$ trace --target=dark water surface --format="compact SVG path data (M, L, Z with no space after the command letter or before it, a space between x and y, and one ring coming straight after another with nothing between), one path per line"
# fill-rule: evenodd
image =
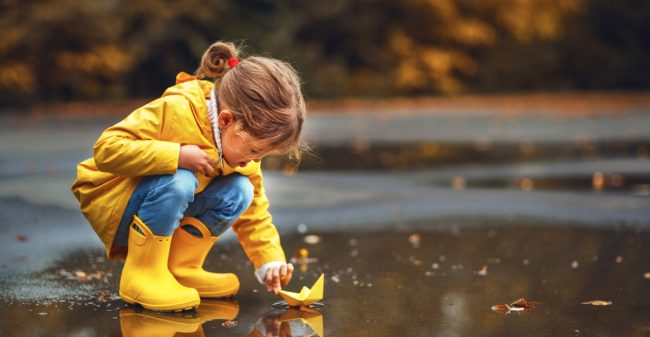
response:
M457 220L452 224L435 224L439 230L432 232L385 232L347 234L309 233L318 243L309 245L299 236L283 238L288 253L305 247L318 261L298 270L288 289L296 291L303 285L310 286L321 273L326 273L324 307L300 311L296 309L280 310L270 306L279 299L267 293L252 278L252 269L241 250L235 243L218 244L208 258L206 269L237 272L243 284L240 293L234 300L204 300L198 311L181 314L163 314L146 311L125 304L117 296L121 263L106 261L101 251L92 249L75 251L45 270L23 277L40 280L41 293L51 292L31 300L19 292L21 279L8 281L0 305L0 329L4 336L210 336L305 336L320 332L328 336L650 336L650 280L643 276L650 271L650 232L629 227L597 229L569 224L519 226L511 220L499 222L493 219L489 225L465 227ZM534 309L506 314L491 311L493 305L510 303L522 297L527 300L540 302ZM610 306L594 306L581 303L594 300L612 301Z
M324 306L316 309L282 309L271 306L280 299L266 292L253 277L253 268L232 236L220 241L207 259L207 270L238 273L242 286L239 294L232 300L203 300L198 310L179 314L160 314L127 305L117 296L122 263L109 261L69 191L77 162L92 155L92 145L103 129L116 122L92 119L55 121L0 117L0 152L0 336L18 337L37 336L322 336L429 336L448 337L483 336L650 337L650 139L650 115L644 110L619 115L559 117L536 114L514 117L454 114L329 114L311 117L305 134L318 156L304 159L302 172L292 177L269 171L264 177L274 215L288 257L305 248L317 262L298 268L288 290L295 291L312 284L322 272L326 274ZM538 303L535 308L506 314L493 311L492 306L512 303L521 298ZM282 159L270 158L264 162L267 168L282 168ZM601 307L582 303L596 300L612 304Z

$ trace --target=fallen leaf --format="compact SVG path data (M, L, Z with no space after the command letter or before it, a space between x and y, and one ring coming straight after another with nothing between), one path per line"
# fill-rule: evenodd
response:
M226 320L228 321L224 321L221 325L226 328L232 328L238 325L238 322L233 320Z
M610 301L598 300L594 300L590 301L586 301L581 303L585 305L600 306L607 306L612 305L612 302Z
M509 306L505 304L499 304L491 307L491 310L496 312L505 314L509 312Z
M116 300L120 298L120 297L113 293L106 291L104 291L100 293L98 297L98 301L102 302L106 302Z
M318 262L318 258L310 258L309 255L309 250L306 248L301 248L296 252L295 256L290 259L290 262L296 265L300 266L300 270L306 271L306 266L309 264Z
M408 238L409 243L415 248L419 248L421 239L421 237L419 234L415 233L413 234L411 234Z
M27 236L23 235L16 235L15 240L18 242L26 242L27 240Z
M538 304L541 302L533 301L528 301L523 298L518 299L518 300L511 303L510 306L513 307L528 309L530 309L535 308L536 304Z
M60 275L69 280L73 280L81 282L86 282L95 280L99 280L103 281L107 283L109 277L112 277L112 273L108 272L98 271L89 273L79 270L71 272L64 270L60 270L59 273Z
M309 256L309 250L306 248L300 248L296 253L295 257L298 258L308 258Z
M504 314L509 314L512 312L523 312L535 308L536 304L538 304L541 302L533 301L528 301L523 298L521 298L509 304L500 304L492 306L491 309L493 311Z

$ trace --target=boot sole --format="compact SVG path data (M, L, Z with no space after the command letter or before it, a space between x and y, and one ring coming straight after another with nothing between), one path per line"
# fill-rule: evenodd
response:
M157 311L174 312L178 312L192 310L197 309L200 303L200 300L195 300L191 301L172 304L151 304L136 300L129 297L121 293L120 294L121 299L128 303L133 305L138 304L144 308L150 310Z

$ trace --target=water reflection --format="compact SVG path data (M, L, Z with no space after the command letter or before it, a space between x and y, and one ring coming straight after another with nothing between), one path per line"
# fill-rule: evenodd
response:
M168 337L178 336L205 337L203 326L207 321L222 320L224 325L234 321L239 314L240 306L236 301L226 300L209 300L203 299L197 310L174 313L168 313L149 311L137 306L129 306L120 310L119 315L121 333L123 337ZM270 337L324 337L323 317L320 311L307 307L300 308L274 309L265 313L255 322L253 331L247 336L251 337L259 336Z
M650 231L629 225L595 226L568 223L550 224L524 218L515 218L510 220L468 219L424 222L427 231L414 225L407 231L318 233L321 242L308 246L311 256L319 257L319 263L311 264L307 272L295 271L295 284L307 284L322 273L326 273L324 307L308 310L268 307L280 298L254 289L258 284L242 263L246 258L243 251L228 251L228 259L222 259L216 253L209 257L210 267L220 270L240 270L243 290L237 297L238 302L205 300L196 312L174 315L139 311L118 299L119 265L104 259L102 251L81 250L62 257L61 261L42 273L15 277L0 292L18 283L25 284L22 292L33 298L35 288L51 295L34 301L0 295L0 337L125 336L309 336L324 335L323 324L327 325L329 335L362 337L379 336L431 336L448 337L471 336L565 336L567 331L580 330L580 336L648 336L650 299L650 244ZM512 302L522 297L541 303L528 313L501 314L491 310L493 306ZM69 278L60 271L111 272L106 281L82 278ZM291 253L305 246L300 237L290 237L284 245ZM581 304L593 300L612 301L607 307Z
M160 337L183 336L204 337L203 323L214 320L221 320L230 321L235 319L239 312L239 305L236 301L220 300L207 300L203 299L197 310L178 313L164 313L154 312L131 306L120 310L119 315L121 332L123 337L144 337L153 336Z
M323 318L322 314L318 311L307 307L303 307L299 309L295 308L290 308L285 311L277 309L269 311L259 318L255 324L254 330L248 337L256 337L260 336L271 337L300 337L315 336L324 337Z

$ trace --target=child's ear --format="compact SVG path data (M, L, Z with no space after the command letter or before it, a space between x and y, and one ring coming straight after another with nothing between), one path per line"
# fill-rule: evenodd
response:
M218 118L218 125L220 129L225 129L229 127L234 124L234 116L232 112L228 110L223 110L219 113Z

